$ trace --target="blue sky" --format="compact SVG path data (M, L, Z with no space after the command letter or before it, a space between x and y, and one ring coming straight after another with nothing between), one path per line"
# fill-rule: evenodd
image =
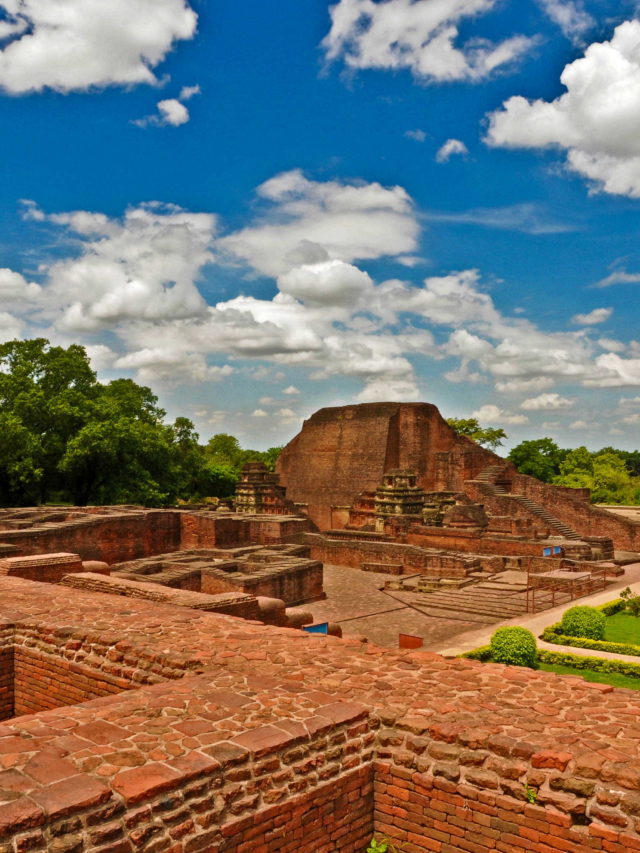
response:
M387 399L434 401L445 415L472 416L508 431L510 442L549 435L563 445L636 447L640 417L640 250L640 28L635 4L597 0L341 0L337 3L192 0L0 0L0 340L42 335L59 344L84 343L102 380L128 375L154 388L170 416L189 415L205 439L218 430L233 432L247 445L264 447L289 440L307 416L321 406Z

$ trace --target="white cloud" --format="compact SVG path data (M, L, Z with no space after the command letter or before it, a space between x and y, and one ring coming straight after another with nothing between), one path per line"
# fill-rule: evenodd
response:
M117 358L117 354L108 346L100 344L92 344L84 346L90 360L92 369L96 371L104 370L112 366L114 362Z
M24 324L20 319L6 312L0 312L0 344L21 338Z
M20 274L6 268L0 268L0 304L6 304L12 302L21 302L35 300L41 295L41 289L39 285L35 283L30 283Z
M486 140L490 145L515 148L555 148L567 150L567 167L594 182L608 193L640 198L640 21L632 20L617 26L611 41L591 44L583 57L566 66L560 78L567 91L552 102L539 100L532 102L521 96L514 96L504 103L502 109L492 113Z
M167 124L176 127L189 122L189 113L186 107L178 99L167 99L160 101L157 105L161 116L160 120L162 124Z
M586 314L576 314L571 319L571 323L578 325L595 325L604 322L610 318L613 312L613 308L597 308Z
M552 387L555 383L552 378L540 376L528 379L516 379L504 381L498 381L495 386L495 389L500 392L516 392L541 390Z
M404 135L407 138L422 143L426 141L427 135L424 131L420 129L414 130L407 130Z
M257 409L252 412L252 417L259 418L268 417L268 413L262 409Z
M220 366L208 366L202 354L185 352L181 349L170 349L159 347L154 349L146 348L127 354L114 362L114 367L122 369L135 369L138 380L146 382L155 381L163 381L171 383L200 383L210 381L220 381L235 373L234 368L228 365Z
M282 408L276 412L275 411L275 415L280 418L281 424L284 426L293 424L298 423L301 419L292 409L288 408Z
M7 16L0 24L0 38L9 40L0 52L0 87L13 94L41 91L46 87L62 92L112 85L159 84L153 69L161 63L176 41L193 38L196 29L197 15L185 0L55 0L0 0L0 10Z
M614 353L606 353L596 358L595 362L598 367L606 369L609 373L598 381L591 382L587 381L585 384L592 387L609 387L636 386L640 385L640 358L634 358L624 359Z
M293 205L288 187L300 179L304 182L300 212L288 209L285 217L273 201L283 222L256 225L218 238L218 221L214 214L191 213L176 207L152 203L130 210L120 219L88 211L47 215L32 204L27 206L25 216L59 229L58 248L68 243L67 255L41 268L41 290L35 299L16 303L15 314L36 322L31 332L51 337L72 334L92 346L105 346L102 332L110 331L109 343L116 353L111 367L122 370L136 370L139 379L184 383L218 381L237 369L259 382L278 383L280 388L286 379L285 368L303 371L308 382L344 377L361 384L351 392L360 400L414 400L420 396L415 366L423 359L449 360L443 377L453 382L494 383L497 391L533 397L553 387L555 382L581 384L587 387L640 386L640 346L630 343L627 356L605 351L583 330L545 332L524 317L504 316L484 290L478 272L469 269L414 282L392 279L378 283L348 259L322 258L311 264L284 260L292 244L298 250L320 218L355 214L367 226L369 215L374 216L368 239L382 232L376 217L381 207L392 217L408 218L413 234L418 227L417 215L403 188L383 189L379 184L308 183L298 172L277 176L262 192ZM277 275L278 292L271 300L244 294L208 305L199 292L199 284L208 266L229 262L230 245L241 234L283 226L275 246L265 243L258 263L285 269ZM353 251L349 242L363 236L335 232L334 245L346 254ZM302 252L329 251L310 239ZM26 283L20 276L6 279L22 293ZM499 409L502 419L524 417ZM298 389L290 385L282 394L294 397ZM95 355L112 358L103 349ZM294 220L296 234L287 233ZM233 365L220 365L225 356ZM20 319L11 322L20 331Z
M572 225L555 221L547 215L544 209L540 205L529 203L521 203L498 208L479 208L458 212L429 211L424 217L431 222L443 222L455 224L468 224L503 230L508 230L537 235L565 233L575 230ZM515 313L522 313L523 309L515 308Z
M157 103L158 115L150 115L133 121L132 123L143 128L149 125L159 127L170 126L177 127L187 123L190 119L190 115L188 110L182 102L190 99L194 96L200 93L200 87L198 85L191 87L183 87L177 99L165 99Z
M640 413L635 413L633 414L622 418L622 422L626 424L640 424Z
M455 139L448 139L441 147L436 154L435 160L439 163L443 163L448 162L452 155L459 155L466 156L468 152L467 146L461 140Z
M348 69L409 69L417 80L425 82L466 80L476 82L487 78L498 68L519 58L531 48L534 40L518 35L496 44L480 39L472 39L458 47L458 25L473 17L490 12L496 5L497 0L390 0L382 3L371 0L341 0L330 9L332 27L322 43L328 62L343 58Z
M597 340L598 346L608 351L615 352L624 352L628 347L623 343L614 339L601 338Z
M212 246L217 226L217 218L209 214L193 214L176 207L153 203L128 210L121 220L81 211L68 214L55 214L48 217L49 221L59 226L80 243L81 251L44 268L49 283L41 303L48 305L50 312L63 314L58 320L62 329L78 332L108 328L121 321L136 318L151 320L174 319L202 315L207 307L195 284L204 266L213 260Z
M586 421L582 420L577 420L569 425L569 428L573 430L580 430L589 429L590 425Z
M373 283L369 275L356 267L338 260L332 260L293 269L278 279L278 286L280 291L304 302L330 306L356 306L373 291Z
M484 424L489 425L493 424L522 425L528 423L529 419L525 415L511 414L506 412L495 405L491 404L484 404L480 409L473 412L472 416L478 420L480 424Z
M260 397L258 401L260 405L272 405L276 403L277 402L274 398L266 396L262 396L264 397Z
M200 86L196 84L197 85L191 86L186 86L182 87L179 95L178 100L183 102L189 100L193 97L197 95L201 94Z
M581 0L539 0L544 10L548 15L560 28L565 36L576 44L583 44L584 36L595 26L596 21L585 9Z
M537 397L524 400L520 407L526 410L556 409L569 407L573 405L573 401L562 396L556 393L543 393Z
M627 273L626 270L615 270L608 276L600 280L595 286L601 288L619 284L635 284L640 283L640 273Z
M307 179L299 169L275 176L257 188L257 193L266 208L253 224L222 239L219 244L232 255L244 260L261 274L277 276L296 267L315 264L330 260L340 260L350 263L357 259L369 259L406 254L415 250L420 229L411 198L401 186L386 188L377 183L332 181L318 182Z
M284 389L283 389L282 393L286 395L298 395L301 393L300 392L295 386L291 385Z

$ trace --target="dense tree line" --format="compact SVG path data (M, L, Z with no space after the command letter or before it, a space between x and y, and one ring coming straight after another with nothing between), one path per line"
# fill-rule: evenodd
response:
M30 506L49 502L79 505L126 503L159 506L208 497L227 497L233 494L240 469L247 460L264 460L272 470L281 448L273 448L266 452L242 450L234 436L218 435L203 447L190 419L178 417L172 425L165 422L166 414L150 389L123 378L105 384L99 383L84 348L75 344L67 348L51 346L46 339L10 342L0 346L0 504L7 506Z

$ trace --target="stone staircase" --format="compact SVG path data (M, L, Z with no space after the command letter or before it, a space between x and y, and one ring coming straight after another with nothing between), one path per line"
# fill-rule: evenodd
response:
M516 501L531 514L537 516L549 527L564 538L574 540L582 540L582 536L574 529L525 495L510 492L496 481L504 470L504 466L496 465L486 466L481 473L476 476L475 481L482 484L482 489L486 494L500 497L504 496Z

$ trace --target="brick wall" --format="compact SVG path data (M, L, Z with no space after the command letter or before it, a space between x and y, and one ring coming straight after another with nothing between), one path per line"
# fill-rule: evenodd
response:
M414 547L410 544L403 545L390 542L371 542L356 540L333 540L319 534L305 534L305 542L310 545L312 558L328 564L340 565L359 569L366 563L388 563L401 564L407 573L414 571L422 571L429 574L451 577L465 577L475 562L473 556L437 553L430 553L421 547Z
M14 661L13 638L13 626L9 625L0 627L0 721L12 717L14 713Z
M407 853L515 853L574 853L640 851L640 696L635 692L538 671L444 659L420 650L394 650L230 620L225 617L145 601L120 599L8 578L1 580L0 614L14 615L16 656L46 658L48 669L91 670L91 678L122 677L140 688L3 722L0 733L0 853L271 853L363 853L373 831L390 836Z

